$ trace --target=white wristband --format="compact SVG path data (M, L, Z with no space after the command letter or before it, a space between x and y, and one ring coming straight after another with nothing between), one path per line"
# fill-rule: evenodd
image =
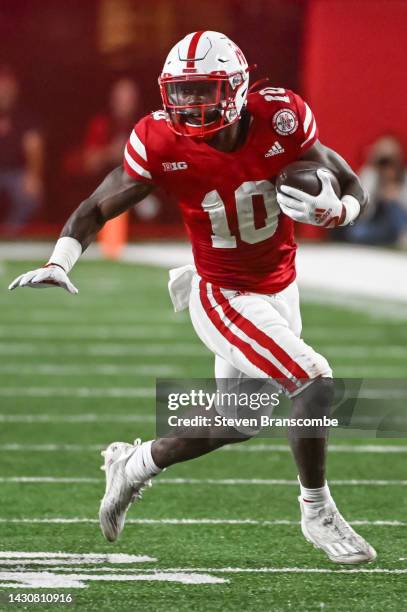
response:
M68 274L82 253L82 246L76 239L69 237L63 237L58 239L53 252L47 264L55 264L61 266L65 271Z
M342 198L342 202L345 207L346 213L345 218L341 226L345 226L353 222L358 216L360 212L361 207L359 202L354 196L350 195L346 195Z

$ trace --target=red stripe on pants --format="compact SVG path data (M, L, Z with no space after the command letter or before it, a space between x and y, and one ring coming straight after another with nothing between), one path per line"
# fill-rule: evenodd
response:
M218 311L211 304L207 295L207 284L202 279L200 282L200 298L204 309L209 318L218 331L234 346L239 349L248 360L258 368L272 378L280 380L282 385L290 392L297 390L295 383L291 381L279 371L277 367L264 357L255 351L251 345L240 338L235 334L224 324Z
M218 287L213 287L213 294L218 304L220 304L225 315L232 322L248 336L254 340L262 347L270 351L277 360L294 376L299 379L309 379L308 375L274 340L261 330L255 326L252 322L236 310L224 296Z

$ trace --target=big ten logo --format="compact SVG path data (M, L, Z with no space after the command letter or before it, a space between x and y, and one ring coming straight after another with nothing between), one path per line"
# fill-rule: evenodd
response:
M188 168L188 166L187 162L183 161L178 161L180 162L163 162L162 164L164 172L180 170L184 170Z

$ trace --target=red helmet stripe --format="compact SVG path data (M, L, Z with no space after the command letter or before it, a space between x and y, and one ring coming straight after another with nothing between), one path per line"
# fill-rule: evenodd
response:
M191 39L188 50L187 55L187 68L195 68L195 56L198 44L201 37L204 33L204 31L197 31L199 32L195 32Z

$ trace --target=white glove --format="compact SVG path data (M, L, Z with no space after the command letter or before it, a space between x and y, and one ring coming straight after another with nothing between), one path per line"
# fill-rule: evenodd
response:
M284 214L296 221L328 228L336 227L345 221L346 212L346 208L343 202L337 197L332 186L329 171L322 169L317 169L317 175L323 185L319 196L313 196L303 191L283 184L280 188L283 193L277 190L277 200L280 207Z
M9 286L9 291L19 287L43 288L54 287L60 287L72 294L77 294L78 290L71 282L67 274L59 265L49 265L21 275L14 280Z

